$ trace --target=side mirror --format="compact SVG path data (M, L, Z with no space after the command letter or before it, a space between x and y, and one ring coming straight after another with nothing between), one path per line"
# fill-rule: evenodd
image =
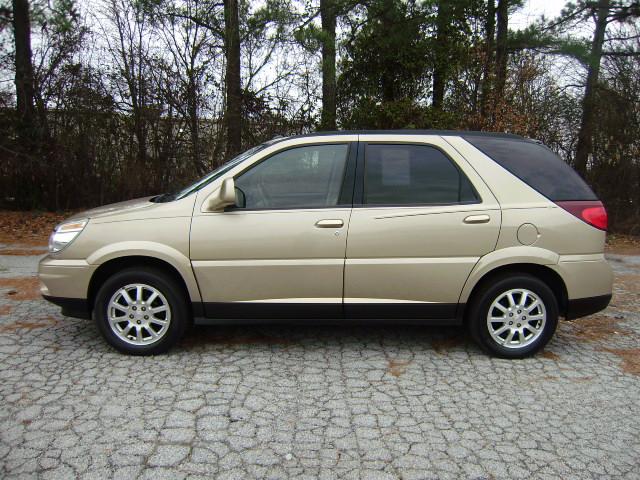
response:
M209 196L205 204L205 211L212 212L223 210L226 206L235 205L236 201L236 195L234 182L234 178L225 178L220 187Z

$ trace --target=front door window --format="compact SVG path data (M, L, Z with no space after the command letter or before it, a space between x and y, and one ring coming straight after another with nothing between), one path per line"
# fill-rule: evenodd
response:
M348 148L348 144L324 144L293 148L278 153L261 162L235 179L239 206L248 209L283 209L333 207L338 205L346 165Z

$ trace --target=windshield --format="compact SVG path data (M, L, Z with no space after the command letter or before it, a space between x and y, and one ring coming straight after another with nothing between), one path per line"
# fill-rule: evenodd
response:
M263 143L244 152L225 163L218 168L180 191L172 193L167 193L151 199L153 202L168 202L181 199L202 188L254 154L262 150L276 141L278 140L275 139L268 142Z

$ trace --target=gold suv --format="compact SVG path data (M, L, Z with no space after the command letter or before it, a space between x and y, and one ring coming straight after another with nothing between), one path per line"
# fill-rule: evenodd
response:
M58 225L50 237L50 253L38 265L44 298L62 307L63 315L94 319L107 342L122 352L140 355L163 353L178 341L189 323L208 324L268 321L382 321L467 326L478 344L493 355L518 359L538 352L552 338L559 316L577 318L606 308L612 293L612 272L603 255L608 216L601 202L575 172L542 144L515 135L436 131L381 131L319 134L275 139L248 151L179 192L124 202L84 212Z

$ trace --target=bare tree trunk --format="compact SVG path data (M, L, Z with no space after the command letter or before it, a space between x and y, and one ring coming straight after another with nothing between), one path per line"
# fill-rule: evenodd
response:
M492 88L494 51L495 47L495 29L496 15L495 0L488 0L487 5L487 14L485 24L485 56L483 68L482 93L480 110L483 116L486 115Z
M497 7L497 23L496 46L496 66L494 100L502 98L506 81L507 71L507 58L508 14L509 0L499 0Z
M34 78L32 60L30 17L28 0L13 0L13 22L15 46L15 77L18 123L19 129L18 134L23 142L30 143L35 137L36 132L34 98ZM29 147L27 143L22 147Z
M593 135L595 116L595 104L596 88L598 80L604 40L607 24L610 5L610 0L600 0L597 6L597 15L595 31L593 36L583 103L583 108L581 122L576 149L575 166L576 170L584 177L587 172L587 166L589 154L593 152Z
M22 192L17 199L16 205L32 208L41 203L42 190L36 170L39 165L33 160L39 157L38 152L41 147L39 131L35 107L35 97L34 74L32 60L30 15L28 0L13 0L13 22L15 49L15 75L16 97L16 131L18 143L15 150L20 153L16 171L17 182Z
M135 126L134 130L138 145L137 146L137 165L133 165L135 170L144 169L147 158L147 127L144 115L145 104L141 102L142 103L133 108L133 114Z
M198 93L195 79L191 76L190 76L187 88L187 95L186 104L187 116L189 124L189 130L191 139L193 163L198 174L204 174L206 168L201 159L200 125L199 114ZM193 69L191 69L188 75L192 75Z
M227 145L226 154L229 158L234 156L241 151L241 105L242 100L241 85L240 44L239 19L239 13L238 0L224 0L225 34L226 74L225 78L226 88L226 113L225 118L226 122Z
M383 102L392 102L396 100L396 95L394 77L395 72L391 72L387 67L382 73L381 84L382 96ZM394 27L391 17L390 19L394 6L392 0L384 0L385 7L381 16L381 20L383 31L391 32Z
M433 73L433 83L432 104L435 109L441 110L443 105L445 90L446 80L447 60L446 55L448 31L449 13L447 7L448 0L441 0L438 4L438 9L436 21L436 36L435 63Z
M336 130L336 12L334 0L320 0L320 9L322 29L322 81L322 104L321 129L326 130Z

